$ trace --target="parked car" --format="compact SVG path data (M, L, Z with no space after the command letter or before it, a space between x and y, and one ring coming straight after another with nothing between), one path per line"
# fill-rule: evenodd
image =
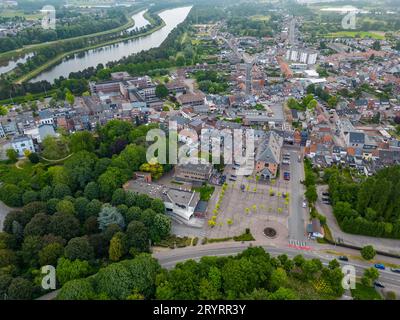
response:
M374 286L382 288L386 288L385 287L382 283L378 281L374 281Z
M330 200L323 200L322 202L327 205L331 205L332 204Z
M381 270L385 270L385 268L384 264L375 264L374 267Z
M307 202L305 201L302 202L302 207L305 208L307 207Z
M329 195L329 192L322 192L322 195L325 196L329 197L330 193Z
M395 273L400 273L400 269L398 268L391 268L390 270Z
M284 172L284 180L290 180L290 173L288 172Z
M346 256L339 256L338 259L342 261L349 261L348 257Z

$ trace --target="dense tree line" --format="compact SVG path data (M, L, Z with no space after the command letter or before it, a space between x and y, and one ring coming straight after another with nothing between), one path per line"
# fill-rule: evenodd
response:
M131 123L114 120L98 130L96 137L91 133L84 131L75 133L60 143L64 144L64 148L54 143L46 144L45 149L50 148L54 155L68 147L73 153L64 163L50 166L38 162L28 174L21 170L11 170L7 167L1 176L0 199L12 207L23 207L10 212L5 219L2 233L0 233L0 296L15 299L29 299L41 294L39 268L47 263L57 267L57 279L60 284L95 273L107 261L115 262L130 257L135 257L142 252L148 252L150 243L157 243L170 234L170 220L165 214L164 201L122 189L122 185L132 177L133 172L146 164L145 151L145 134L154 126L144 126L134 127Z
M395 238L400 238L400 166L393 166L380 170L375 176L369 177L361 182L355 182L353 179L342 173L336 168L326 170L325 178L328 183L335 215L341 228L346 232L378 237Z
M62 19L57 15L57 27L55 30L45 29L39 26L26 28L19 32L14 36L0 38L0 53L18 49L25 45L37 44L44 42L60 40L95 33L113 29L127 23L127 19L122 9L111 9L104 12L96 12L93 14L81 14L76 17L70 17Z
M171 270L161 269L156 260L145 254L141 254L134 259L110 265L102 269L93 277L66 282L57 297L61 300L90 299L148 299L152 298L172 300L177 299L183 300L250 299L275 300L314 299L338 298L343 292L341 281L343 275L336 260L332 261L328 267L324 267L318 259L306 260L300 255L291 260L284 254L274 259L260 247L248 248L237 256L223 257L204 257L198 262L191 260L178 264Z

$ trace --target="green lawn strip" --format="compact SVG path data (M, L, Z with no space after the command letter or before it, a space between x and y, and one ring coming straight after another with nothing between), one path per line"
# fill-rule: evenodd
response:
M346 38L344 37L351 38L370 38L378 40L384 40L386 36L376 33L372 32L360 31L342 31L338 32L331 33L327 34L322 37L331 38Z
M372 287L367 287L360 283L356 283L356 287L355 289L351 289L351 293L354 300L382 300L382 298L380 294Z
M208 201L211 197L216 187L208 185L204 185L200 187L193 187L192 190L200 193L200 200L204 201Z

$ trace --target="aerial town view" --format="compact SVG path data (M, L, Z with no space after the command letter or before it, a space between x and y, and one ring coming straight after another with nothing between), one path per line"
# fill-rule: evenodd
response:
M161 300L219 300L219 309L205 308L211 315L246 314L246 300L400 300L400 0L0 0L0 300L146 300L156 304ZM191 310L160 305L153 314L187 317Z

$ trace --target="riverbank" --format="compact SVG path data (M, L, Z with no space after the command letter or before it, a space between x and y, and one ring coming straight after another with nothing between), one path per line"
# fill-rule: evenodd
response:
M92 46L70 51L59 55L49 61L43 65L35 69L23 76L15 80L14 83L19 84L29 81L58 63L63 59L71 55L90 50L93 50L98 48L115 44L120 42L127 41L146 36L151 34L165 26L165 22L163 20L162 23L143 33L124 38L119 38L105 42L100 43ZM144 15L145 18L146 12Z
M31 45L27 45L21 48L14 50L6 52L0 54L0 62L7 61L13 57L22 55L33 51L39 49L54 45L56 45L71 41L73 41L90 38L115 33L117 33L134 26L135 25L134 21L131 16L137 13L146 9L147 7L143 6L125 14L129 21L120 27L96 33L78 36L76 37L57 40L49 42L42 43Z

